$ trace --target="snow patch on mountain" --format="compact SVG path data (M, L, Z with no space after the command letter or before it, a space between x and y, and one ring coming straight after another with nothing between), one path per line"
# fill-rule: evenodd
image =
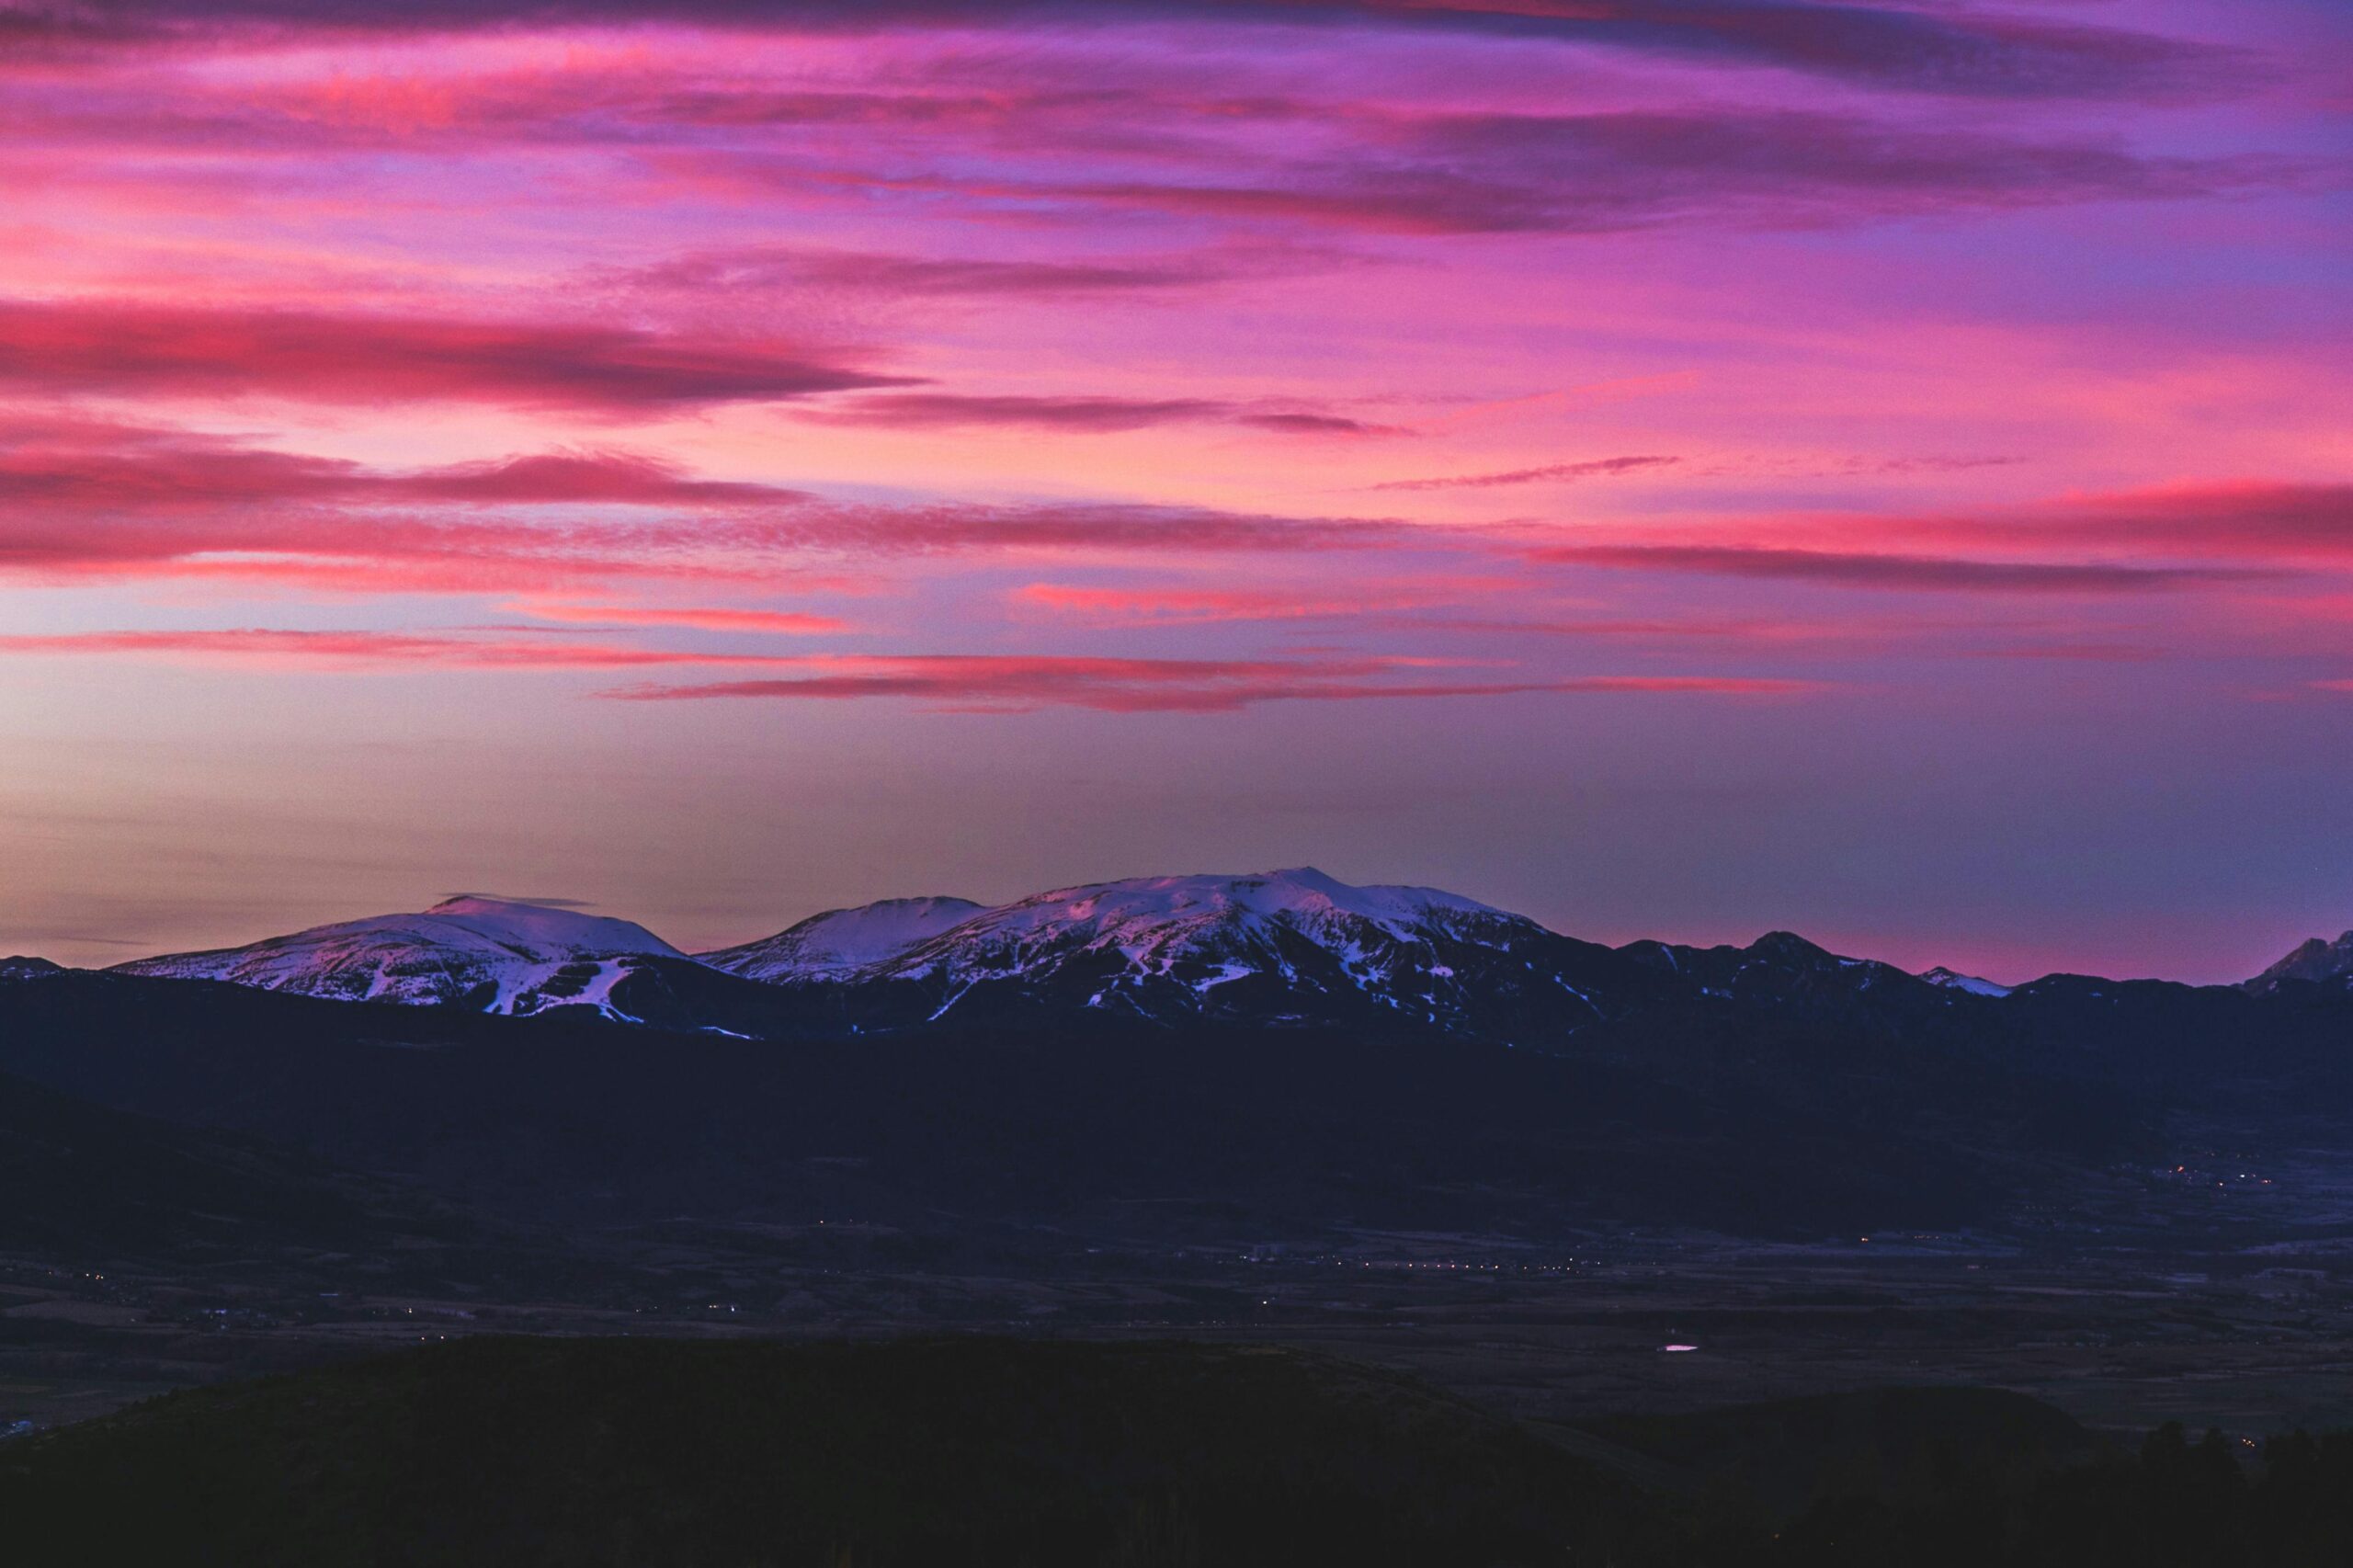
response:
M1978 995L1997 998L2011 994L2013 988L1975 976L1962 973L1943 966L1938 966L1919 974L1917 978L1932 985Z

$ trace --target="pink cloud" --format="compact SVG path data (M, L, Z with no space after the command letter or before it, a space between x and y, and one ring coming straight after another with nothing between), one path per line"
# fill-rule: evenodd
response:
M432 666L522 670L611 669L685 665L789 665L797 662L786 656L668 651L563 640L528 641L429 632L233 629L215 631L136 631L37 635L0 635L0 655L130 656L180 662L224 662L279 668L395 668Z
M1373 611L1443 601L1467 577L1520 562L1910 591L2104 596L2258 582L2292 564L2324 564L2353 552L2353 491L2341 485L2241 482L2095 494L1961 516L1758 516L1668 533L1600 522L1582 524L1571 544L1556 529L1419 528L1390 520L1131 506L842 503L783 485L708 479L640 453L578 449L410 470L389 470L151 426L18 414L0 429L0 574L47 581L122 578L239 579L347 592L573 593L657 580L809 590L858 588L873 574L842 562L947 558L1172 557L1309 552L1371 557L1406 550L1448 563L1435 600L1368 582L1323 591L1202 589L1182 583L1098 587L1035 585L1017 600L1039 608L1145 620L1297 617L1309 606ZM1646 457L1561 465L1563 477L1641 471ZM1467 477L1512 483L1540 469ZM1943 549L1890 550L1898 541Z
M2288 582L2353 561L2353 484L2239 481L2188 483L2070 496L1953 514L1775 515L1722 520L1674 533L1599 524L1579 530L1589 542L1537 545L1530 555L1549 562L1877 588L1997 593L2111 594ZM1936 550L1934 555L1888 549L1893 544Z
M2325 562L2353 558L2353 483L2244 481L2185 483L2054 500L2001 514L1890 519L1888 528L1906 537L2018 548L2097 548L2131 551L2136 553L2264 562Z
M1812 683L1765 678L1683 676L1611 676L1483 681L1395 681L1392 676L1419 663L1388 660L1254 661L938 655L830 659L835 667L791 678L622 688L607 695L638 701L722 699L833 700L899 697L957 711L1020 711L1050 707L1074 707L1117 712L1225 712L1273 700L1339 701L1403 699L1433 699L1535 694L1649 694L1784 697L1812 689Z
M1383 482L1370 487L1376 491L1419 491L1492 488L1547 482L1568 482L1595 477L1612 476L1677 464L1681 460L1674 456L1637 455L1551 464L1496 472Z
M802 413L800 417L812 423L903 428L992 427L1034 428L1069 433L1119 432L1165 425L1204 422L1233 424L1279 434L1302 436L1399 434L1397 428L1327 414L1271 410L1223 400L1195 398L1139 399L1088 395L1063 396L904 392L875 394Z
M20 415L0 421L0 501L17 507L87 508L115 516L129 512L175 512L233 505L438 503L481 505L614 504L674 507L734 507L794 504L811 500L807 493L762 484L709 481L688 476L675 466L641 454L591 449L534 454L407 472L373 470L350 461L274 450L166 428Z
M327 403L381 404L410 401L447 401L569 409L599 414L652 414L722 403L790 400L831 392L911 384L908 379L851 368L803 345L679 340L630 328L551 322L502 323L452 318L188 307L120 299L0 301L0 387L50 395L100 392L156 397L259 396Z
M813 506L773 517L542 524L503 518L458 518L357 513L120 520L94 525L60 517L0 518L0 576L51 583L131 580L238 581L297 585L341 593L558 593L659 582L725 585L739 589L855 591L873 585L841 574L842 559L909 562L967 557L1035 558L1319 551L1383 549L1400 541L1400 529L1376 525L1142 508L1007 508L944 505L926 507Z
M0 636L0 656L119 656L286 670L369 671L434 667L506 671L611 670L691 666L754 667L793 672L787 677L678 686L642 686L607 691L605 697L635 701L744 699L831 700L911 699L952 710L1022 711L1049 707L1074 707L1118 712L1220 712L1275 700L1427 699L1532 694L1645 694L1780 697L1803 693L1814 683L1753 677L1680 676L1607 676L1436 682L1420 676L1433 660L1393 657L1228 660L1027 655L759 654L662 650L554 639L529 641L431 632L237 629L214 631L151 631Z
M581 604L530 600L515 607L535 619L574 624L679 628L718 631L737 631L789 635L819 635L849 631L850 624L838 617L804 612L710 607L689 608Z
M244 36L272 40L632 24L799 33L1109 28L1138 22L1208 24L1222 35L1235 24L1261 23L1455 33L1600 47L1725 65L1768 66L1809 72L1885 89L2010 98L2165 97L2208 93L2244 81L2247 62L2239 50L2116 27L1861 4L1807 6L1775 0L786 0L751 11L724 0L626 6L616 0L574 0L552 6L440 4L369 12L324 0L234 0L230 4L138 6L111 2L7 15L13 43L47 60L69 60L108 51L220 46Z
M1291 249L1221 247L1177 255L1101 261L942 256L767 245L692 251L659 262L594 275L597 282L697 297L717 288L732 291L802 290L844 291L893 298L1053 298L1164 292L1328 267L1337 263L1330 254Z
M1187 585L1106 586L1033 583L1014 591L1013 603L1101 626L1354 618L1489 597L1524 586L1510 577L1430 577L1403 582L1367 581L1347 585L1344 592L1315 592L1303 587L1259 588L1201 587Z
M2135 153L2111 144L1919 127L1859 112L1726 108L1554 115L1300 103L1282 105L1283 113L1326 145L1317 157L1290 159L1260 143L1203 152L1178 143L1131 150L1082 130L983 173L894 165L857 145L779 153L756 144L669 148L657 156L664 172L721 196L824 205L886 199L984 215L1097 223L1118 212L1210 222L1245 231L1307 230L1409 237L1523 234L1611 234L1693 225L1809 231L1918 215L2002 212L2115 200L2184 200L2314 186L2329 176L2320 161L2253 153L2193 156ZM1198 105L1176 105L1172 118L1192 124ZM1131 105L1104 109L1121 127Z
M2166 657L2171 650L2157 645L2124 642L2033 642L1967 651L1972 657L2042 660L2074 663L2144 663Z
M837 589L859 585L837 565L840 556L1174 554L1388 549L1409 539L1403 526L1380 520L1279 517L1195 508L1103 506L863 505L826 501L807 492L773 485L709 480L638 454L578 449L398 472L152 427L21 416L0 425L0 575L56 582L117 578L242 579L355 592L539 592L642 578Z
M1278 434L1307 437L1326 436L1344 437L1396 436L1413 433L1404 427L1325 414L1286 412L1239 413L1233 417L1235 424Z
M2020 562L1818 551L1749 545L1634 544L1563 546L1535 551L1532 558L1545 562L1608 568L1815 583L1828 585L1887 590L2006 594L2120 594L2244 582L2256 574L2243 569L2148 566L2083 562Z
M892 393L856 399L833 407L803 413L802 418L821 424L917 428L995 426L1084 432L1126 431L1157 425L1228 417L1229 404L1200 399L1129 399L1096 396L1038 396L928 393Z
M1995 617L1976 611L1945 617L1845 615L1810 619L1779 617L1584 618L1535 620L1426 617L1395 619L1392 627L1425 633L1445 631L1483 636L1514 635L1612 643L1661 652L1705 649L1758 659L1783 657L1873 662L1890 658L2041 660L2067 663L2142 663L2174 655L2175 648L2135 639L2147 626L2107 624L2097 619Z

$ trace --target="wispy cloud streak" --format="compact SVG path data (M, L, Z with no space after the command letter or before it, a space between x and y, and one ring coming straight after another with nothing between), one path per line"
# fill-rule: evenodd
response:
M810 423L904 428L1011 427L1084 433L1120 432L1168 425L1197 423L1233 424L1279 434L1304 436L1402 434L1397 428L1330 414L1274 409L1221 400L1195 398L1135 399L1103 396L1001 395L904 392L870 395L801 415Z
M1538 561L1584 566L1814 583L1838 586L1917 592L2096 594L2134 593L2242 582L2271 574L2245 568L2145 566L2084 562L2023 562L1844 552L1753 546L1596 545L1563 547L1534 552Z
M435 667L500 671L591 671L694 666L745 666L793 672L783 678L614 688L600 695L631 701L750 699L839 701L899 698L958 711L1022 711L1062 706L1124 713L1232 711L1263 702L1492 697L1539 694L1681 694L1780 698L1811 690L1810 683L1771 678L1631 675L1466 681L1427 679L1434 660L1393 657L1238 660L985 654L774 654L656 649L561 640L528 641L447 633L240 629L188 631L124 631L52 635L0 635L0 656L128 657L302 671L390 671Z
M101 392L169 398L260 396L295 401L378 405L421 400L496 403L610 414L654 414L724 403L798 399L827 392L911 384L911 379L857 369L800 346L683 341L646 332L595 324L328 313L303 310L201 309L116 298L0 301L0 388L51 394Z
M1572 482L1589 478L1612 476L1677 465L1681 460L1674 456L1633 455L1559 463L1487 473L1382 482L1370 487L1376 491L1412 492L1461 489L1484 489L1552 482Z
M2000 97L2162 97L2206 91L2245 74L2245 56L2235 48L2083 23L1858 4L1807 4L1788 0L678 0L628 6L617 0L563 0L552 5L429 3L393 8L318 0L233 0L225 5L87 0L84 4L11 10L6 26L18 48L63 59L110 48L202 47L238 30L278 36L456 31L556 24L671 24L736 29L858 33L926 28L976 29L1032 25L1104 28L1141 21L1275 24L1462 33L1588 45L1715 62L1795 70L1901 90Z
M1019 711L1049 707L1075 707L1112 712L1228 712L1270 701L1343 701L1586 694L1790 697L1813 689L1808 683L1767 677L1677 676L1606 676L1477 681L1392 679L1401 661L1223 661L973 656L925 656L843 662L840 669L790 678L623 688L608 695L640 701L745 699L797 701L899 698L956 711Z

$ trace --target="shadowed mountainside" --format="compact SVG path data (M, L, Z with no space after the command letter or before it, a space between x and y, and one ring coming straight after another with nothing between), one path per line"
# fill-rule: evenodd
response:
M661 1215L814 1220L829 1213L911 1224L1040 1221L1107 1233L1292 1233L1336 1224L1558 1233L1563 1226L1671 1222L1791 1237L1970 1222L2081 1161L2111 1158L2141 1137L2140 1100L1952 1046L1890 1050L1881 1037L1715 1007L1601 1032L1575 1057L1372 1030L1193 1028L1097 1017L1085 1028L935 1029L902 1036L759 1041L617 1026L575 1008L517 1020L446 1009L334 1003L201 983L70 972L0 990L0 1068L97 1104L290 1142L361 1169L410 1176L507 1218L620 1221Z
M88 1104L0 1074L0 1247L99 1257L134 1255L196 1265L295 1251L385 1249L419 1237L451 1238L471 1234L476 1228L405 1189L336 1168L315 1158L252 1137L188 1127Z

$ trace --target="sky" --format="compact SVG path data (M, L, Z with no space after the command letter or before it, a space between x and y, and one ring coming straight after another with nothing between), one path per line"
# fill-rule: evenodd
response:
M754 938L824 907L931 892L993 900L1123 876L1315 865L1347 880L1442 885L1592 939L1737 940L1789 927L1841 950L2018 980L2054 970L2234 981L2353 915L2353 23L2337 0L1089 0L0 3L0 949L96 965L483 892L582 902L695 949Z

